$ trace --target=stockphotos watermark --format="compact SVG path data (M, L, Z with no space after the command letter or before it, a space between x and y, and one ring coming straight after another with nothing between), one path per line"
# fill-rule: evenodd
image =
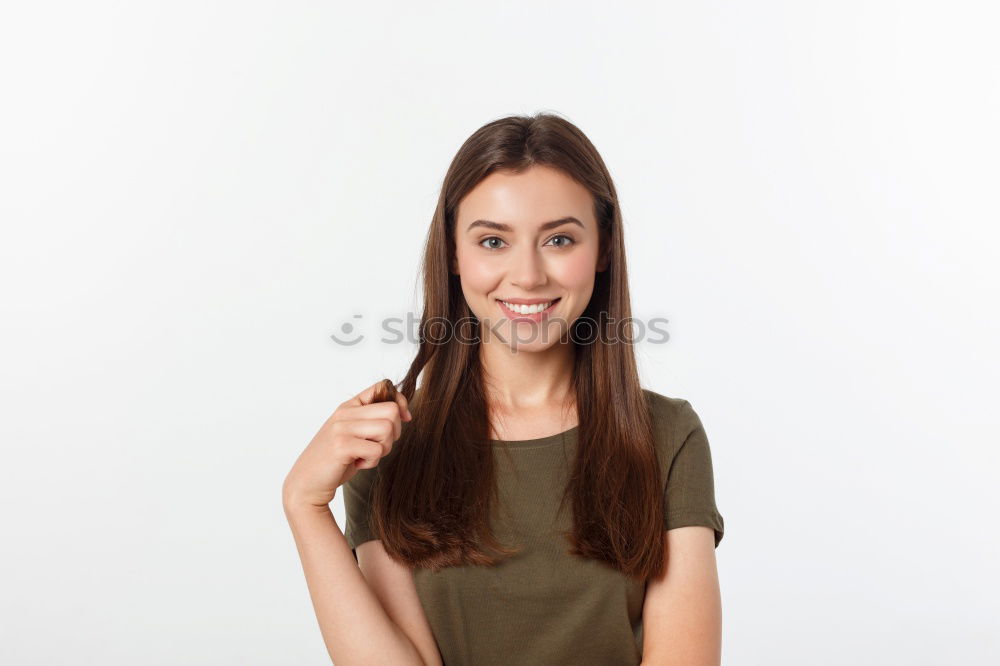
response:
M383 317L368 327L363 314L356 314L340 325L338 332L332 333L329 337L340 346L353 346L361 343L371 335L364 330L371 327L383 336L377 339L382 344L417 344L425 340L433 344L446 344L453 341L474 345L494 339L513 348L535 342L546 344L551 340L581 344L635 344L641 342L652 344L665 344L669 339L669 334L663 326L670 320L662 317L656 317L645 320L634 318L615 319L603 311L597 318L582 316L570 324L564 318L551 317L539 322L516 322L503 318L493 320L468 317L453 321L446 318L431 318L424 322L412 312L407 312L405 317Z

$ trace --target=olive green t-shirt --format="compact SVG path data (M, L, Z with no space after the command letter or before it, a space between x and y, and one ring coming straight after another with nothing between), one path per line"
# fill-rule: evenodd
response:
M446 666L507 664L601 664L605 666L640 664L642 648L642 614L645 586L601 562L568 554L569 544L558 533L573 528L570 504L557 512L575 453L578 426L559 434L530 440L493 441L500 506L493 532L504 545L522 548L520 553L494 567L468 565L440 570L414 569L417 592ZM711 455L705 429L688 401L643 390L652 407L657 454L665 487L664 529L695 525L712 527L717 548L723 536L724 521L716 506ZM374 537L369 526L370 494L379 467L362 470L342 486L347 518L344 535L352 549Z

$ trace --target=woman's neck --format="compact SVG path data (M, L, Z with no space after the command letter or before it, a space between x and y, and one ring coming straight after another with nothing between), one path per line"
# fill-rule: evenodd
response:
M554 406L565 406L571 399L574 391L573 374L575 359L575 348L573 344L559 343L539 352L513 351L502 344L482 344L480 350L486 391L491 404L503 412L540 410Z

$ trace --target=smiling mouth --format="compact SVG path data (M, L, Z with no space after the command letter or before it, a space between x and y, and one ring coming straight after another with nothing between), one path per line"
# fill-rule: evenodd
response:
M512 318L533 319L539 319L543 316L549 314L553 308L561 299L562 297L543 303L528 305L521 305L509 303L500 299L497 300L501 307L508 316Z

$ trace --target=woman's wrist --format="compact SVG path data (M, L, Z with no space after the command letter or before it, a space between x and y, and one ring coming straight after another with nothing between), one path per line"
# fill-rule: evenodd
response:
M322 504L309 499L293 496L283 496L283 507L286 514L293 515L322 515L332 512L328 503Z

